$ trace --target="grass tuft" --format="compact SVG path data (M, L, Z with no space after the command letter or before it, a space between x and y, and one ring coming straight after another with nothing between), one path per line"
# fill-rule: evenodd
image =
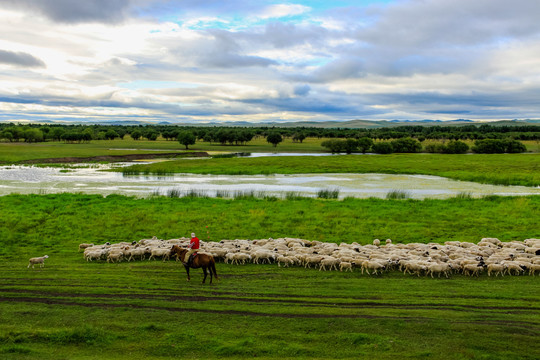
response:
M471 192L459 192L455 197L455 198L460 199L472 199L473 197Z
M386 198L386 199L393 200L398 200L407 199L411 198L410 193L406 191L394 189L387 193Z
M320 189L317 193L317 198L324 199L338 199L339 195L339 189Z

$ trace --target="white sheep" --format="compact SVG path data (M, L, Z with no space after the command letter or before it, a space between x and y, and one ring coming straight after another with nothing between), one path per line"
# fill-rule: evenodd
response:
M37 257L31 258L29 259L29 263L27 267L28 268L29 268L31 264L33 269L35 264L40 264L40 267L44 267L44 260L48 258L49 256L47 255L45 255L41 257Z
M80 244L79 245L79 250L77 251L81 252L80 251L90 247L94 246L94 244L82 243Z
M353 271L353 264L350 262L341 261L339 265L340 271L343 271L345 268L345 273L348 270Z
M535 276L535 274L540 272L540 264L531 264L529 268L529 275Z
M500 273L503 277L504 276L504 272L506 268L506 265L501 263L491 263L487 264L487 272L488 276L491 276L491 273L495 272L495 276L498 276Z
M152 248L151 250L151 254L148 260L150 260L153 258L158 257L162 257L164 261L169 259L171 249L169 248Z
M426 275L431 273L431 277L434 278L434 273L435 273L439 274L438 275L439 278L441 274L444 274L447 279L451 270L451 269L450 265L446 263L432 263L427 266L427 271Z
M369 270L373 270L373 274L378 274L378 271L381 271L385 269L385 265L380 263L380 262L368 260L366 260L362 262L361 267L361 271L362 275L365 269L367 271L366 272L369 276Z
M478 276L481 271L482 273L483 269L484 268L477 263L476 264L468 263L462 266L463 272L466 275L474 275Z
M324 269L326 272L326 267L328 266L330 271L331 270L333 269L337 270L337 266L340 262L340 260L332 257L327 257L329 258L325 258L320 261L319 270L320 271Z

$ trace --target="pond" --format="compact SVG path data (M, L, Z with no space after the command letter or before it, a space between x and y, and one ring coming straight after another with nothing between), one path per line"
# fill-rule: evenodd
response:
M243 194L253 193L259 196L267 195L281 197L292 194L315 198L320 190L339 190L339 198L350 197L365 198L372 197L385 198L389 192L398 192L405 193L407 197L416 199L431 198L447 198L462 194L478 197L488 195L540 195L540 188L516 186L498 186L451 180L443 177L418 175L358 174L317 174L271 175L214 175L180 174L168 176L151 176L145 175L125 176L121 173L101 171L116 166L124 166L128 164L113 164L66 168L22 166L0 166L0 196L13 193L26 194L45 194L66 192L103 195L116 194L143 197L154 195L180 195L193 194L228 197Z

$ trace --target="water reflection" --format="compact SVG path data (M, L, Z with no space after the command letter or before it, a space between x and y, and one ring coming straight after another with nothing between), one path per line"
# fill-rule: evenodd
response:
M435 176L413 175L359 174L325 174L261 175L250 176L242 175L207 175L179 174L167 176L125 176L121 173L100 171L115 166L121 166L126 164L94 165L90 167L65 169L24 166L8 166L0 167L0 195L15 193L27 194L32 193L54 193L67 192L108 195L112 193L139 196L179 194L183 195L196 193L202 195L213 196L226 194L233 195L240 192L282 197L292 193L303 196L315 197L321 189L338 189L340 198L348 196L361 198L374 197L385 198L389 192L401 191L414 199L431 198L446 198L465 193L475 197L487 195L540 195L540 188L513 186L499 186L457 181Z

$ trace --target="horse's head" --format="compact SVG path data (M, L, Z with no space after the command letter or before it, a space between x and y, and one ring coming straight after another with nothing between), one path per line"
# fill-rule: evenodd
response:
M171 248L170 255L181 255L187 251L186 249L181 247L177 245L173 245Z

